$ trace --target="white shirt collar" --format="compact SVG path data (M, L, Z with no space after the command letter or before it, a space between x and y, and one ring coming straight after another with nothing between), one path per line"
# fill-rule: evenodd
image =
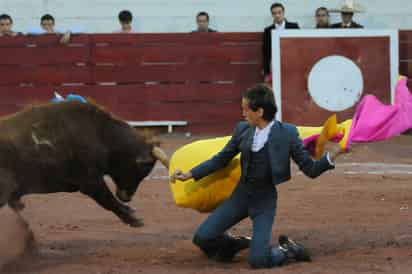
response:
M275 23L275 28L278 29L285 29L286 21L287 20L282 20L284 21L280 24Z
M263 148L267 141L270 133L271 129L275 122L273 119L265 128L260 129L256 127L252 145L252 151L256 152Z
M260 134L260 132L265 132L270 131L270 129L273 125L274 124L274 120L272 120L272 121L268 123L265 127L261 129L257 127L256 128L255 135L258 134Z

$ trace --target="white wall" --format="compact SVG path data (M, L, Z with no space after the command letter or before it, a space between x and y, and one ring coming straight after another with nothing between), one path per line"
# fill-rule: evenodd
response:
M118 28L117 15L121 9L130 9L135 16L134 27L139 32L186 32L195 28L194 16L200 10L208 11L211 16L211 26L223 32L250 31L260 31L271 22L269 7L275 0L176 0L172 1L158 0L0 0L0 13L8 13L14 18L14 30L25 32L39 25L39 18L45 13L50 13L56 17L58 29L80 29L86 32L111 32ZM412 29L412 0L362 0L358 2L367 8L367 12L356 16L355 20L369 28L391 28ZM342 0L283 0L282 2L286 7L287 18L291 21L298 21L302 28L313 28L313 14L315 9L320 6L325 6L329 8L337 8ZM339 19L334 15L333 22Z

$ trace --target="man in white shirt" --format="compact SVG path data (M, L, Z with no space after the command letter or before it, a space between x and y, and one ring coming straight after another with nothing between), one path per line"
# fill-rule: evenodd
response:
M270 8L273 20L273 24L269 26L264 29L263 52L263 59L264 57L263 63L264 67L263 69L265 82L267 82L270 77L271 71L272 56L271 37L272 30L299 29L298 23L292 22L287 21L285 17L285 9L283 5L279 3L274 3Z
M290 159L294 160L304 174L312 178L318 177L324 172L334 168L334 161L341 152L338 144L332 144L325 155L318 161L313 160L303 146L296 127L290 124L280 122L275 120L277 110L272 90L264 85L258 85L248 90L243 96L242 103L243 115L246 121L238 124L231 139L221 151L209 160L202 163L185 173L177 169L172 178L172 182L177 180L185 181L194 178L196 181L228 165L237 154L241 152L241 175L240 180L232 195L211 214L207 218L198 229L192 241L210 258L223 262L231 261L238 251L250 247L249 260L250 266L254 268L268 268L283 265L290 260L303 261L310 261L310 255L304 247L285 236L279 237L279 245L271 247L272 228L276 214L277 202L277 186L291 179ZM244 237L240 238L235 238L225 233L228 229L247 217L251 218L253 225L253 235L251 240Z

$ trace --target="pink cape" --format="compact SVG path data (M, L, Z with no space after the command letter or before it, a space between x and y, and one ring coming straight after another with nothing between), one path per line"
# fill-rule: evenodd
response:
M412 128L412 95L407 86L407 77L401 77L396 86L395 93L395 100L394 105L385 105L378 100L375 96L370 95L366 95L358 105L354 116L346 148L349 148L351 142L367 142L382 141L401 134L411 128Z
M412 128L412 95L407 86L407 77L401 77L398 82L395 89L395 100L394 105L386 105L381 102L373 95L368 95L364 96L358 105L355 112L347 141L344 147L348 150L352 142L369 142L382 141L401 134L407 130ZM303 141L305 147L313 154L319 134L305 138ZM332 141L339 142L343 136L335 136Z

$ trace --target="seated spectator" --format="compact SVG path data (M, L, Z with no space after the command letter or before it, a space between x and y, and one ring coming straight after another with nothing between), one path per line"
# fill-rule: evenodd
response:
M285 9L283 5L279 3L273 3L270 9L273 19L273 24L269 26L264 29L263 52L263 58L265 82L269 80L271 72L272 54L271 37L272 30L296 29L299 29L299 25L296 23L287 21L285 17Z
M121 29L115 32L119 33L133 33L132 25L133 17L133 16L131 12L127 10L124 10L119 13L118 18L121 28Z
M9 36L13 37L21 34L22 33L12 31L13 21L10 15L6 14L1 14L0 17L0 37Z
M329 20L330 18L328 9L325 7L321 7L317 9L315 13L316 27L318 29L326 28L330 28L330 24Z
M216 32L216 30L209 28L209 16L207 12L201 11L203 12L199 12L196 17L197 29L192 32Z
M55 33L55 28L54 30L55 24L55 20L53 16L49 14L46 14L42 16L40 21L40 25L42 29L45 33Z
M46 14L41 17L40 24L41 27L44 32L44 33L51 34L60 34L59 32L55 31L55 20L53 16L49 14ZM63 34L61 40L60 38L60 43L65 44L70 43L71 33L72 32L68 31Z
M353 21L353 17L355 12L361 12L361 7L357 8L353 2L354 1L349 1L351 2L344 3L342 7L339 9L331 10L331 12L340 12L341 16L342 22L334 24L330 27L335 28L363 28L363 26Z

